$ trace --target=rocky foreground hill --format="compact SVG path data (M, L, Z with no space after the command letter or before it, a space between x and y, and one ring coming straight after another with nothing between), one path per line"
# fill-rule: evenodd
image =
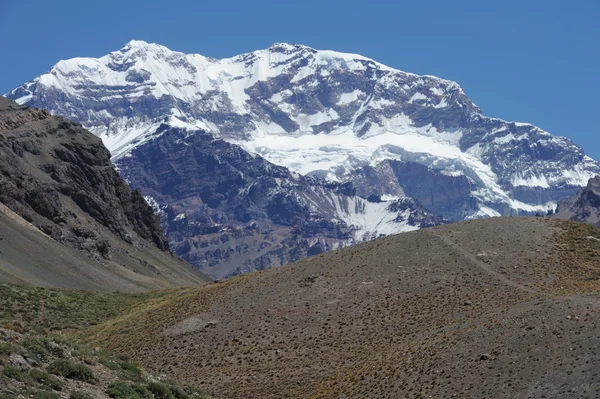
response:
M133 291L199 284L208 280L188 264L171 254L169 245L158 219L139 191L131 189L112 166L109 153L100 140L76 123L51 115L46 111L25 107L0 97L0 280L45 286L117 291Z
M40 288L0 282L0 399L26 398L45 399L211 399L207 393L168 379L163 375L151 374L137 363L120 354L113 353L83 344L73 337L79 332L110 317L114 317L127 309L166 295L164 291L139 294L106 293Z
M158 299L110 321L91 328L84 336L90 342L130 356L154 371L206 389L218 398L451 398L570 398L597 397L600 393L600 296L600 231L590 225L552 219L510 217L463 222L392 236L320 255L276 269L252 273Z

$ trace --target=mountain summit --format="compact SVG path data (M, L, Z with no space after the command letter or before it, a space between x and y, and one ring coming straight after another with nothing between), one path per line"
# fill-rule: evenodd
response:
M359 55L317 50L301 45L278 43L266 49L221 60L172 51L165 47L140 41L131 41L123 48L100 58L76 58L59 62L47 73L11 91L7 96L20 103L44 108L79 122L104 140L115 162L163 131L158 128L163 124L194 130L201 129L292 171L344 182L352 181L361 196L413 196L436 213L451 220L486 216L528 213L554 208L559 200L573 194L600 170L600 165L568 139L554 136L530 124L510 122L484 116L457 83L430 76L421 76L396 70ZM441 188L447 178L459 178L465 190L453 204L438 203L430 190L414 186L415 176L422 181L433 178ZM408 171L399 163L417 163L425 168Z

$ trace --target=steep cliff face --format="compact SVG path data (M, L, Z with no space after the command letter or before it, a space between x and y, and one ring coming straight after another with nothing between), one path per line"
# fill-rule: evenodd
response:
M359 55L317 50L304 46L279 43L267 49L220 60L172 51L159 45L132 40L123 48L98 59L80 58L58 62L49 72L13 90L8 96L22 103L42 107L80 122L103 139L116 160L159 133L158 129L161 124L205 130L281 166L304 175L313 175L341 182L353 181L361 195L398 195L396 175L387 173L385 162L391 160L420 164L439 173L455 176L462 175L469 181L460 183L462 199L457 199L454 192L436 198L442 202L447 197L449 202L433 205L454 220L492 215L509 215L544 211L555 207L557 201L571 195L591 177L600 172L600 165L568 139L554 136L531 124L510 122L484 116L457 83L430 76L420 76L391 68ZM373 173L362 176L362 185L356 184L357 173L369 167ZM386 183L372 190L381 180Z
M303 176L271 163L259 156L250 154L240 147L215 138L210 133L199 131L193 132L164 126L160 136L135 149L126 157L120 158L115 162L121 173L132 186L141 189L162 217L169 241L176 252L206 273L218 278L233 274L282 265L305 257L384 235L408 231L439 224L442 220L423 208L416 200L404 199L383 201L379 198L366 199L359 197L351 184L328 183L322 180Z
M589 180L587 186L580 189L575 196L559 202L558 207L554 215L556 218L566 219L594 224L600 227L600 175Z
M120 267L133 268L135 264L141 265L141 277L147 269L156 268L155 278L163 285L176 284L194 284L204 280L202 276L189 270L188 266L174 259L168 260L169 245L158 218L139 192L131 189L112 166L109 153L99 138L84 130L80 125L65 119L51 116L48 112L24 107L0 97L0 203L57 242L82 252L90 259L107 268L114 267L116 262ZM148 251L162 259L158 268L150 264L150 258L139 254ZM146 282L139 282L140 288L145 287Z

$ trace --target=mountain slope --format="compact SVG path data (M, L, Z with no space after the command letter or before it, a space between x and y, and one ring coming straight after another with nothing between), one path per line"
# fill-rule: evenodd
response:
M559 202L558 207L553 216L559 218L594 224L600 227L600 175L589 180L587 186L580 189L574 196Z
M171 128L164 125L165 131L158 137L132 150L129 155L115 161L121 174L132 186L142 190L161 215L169 241L175 252L204 272L216 278L282 265L312 255L385 235L409 231L442 223L440 219L409 198L382 200L375 198L369 200L358 197L352 184L327 183L321 180L292 173L285 168L274 165L259 156L250 154L239 147L217 139L205 132Z
M390 174L382 161L390 160L419 163L446 176L461 176L468 184L468 192L462 196L464 206L454 207L442 204L447 219L454 220L489 215L508 215L554 208L557 201L569 196L600 170L600 165L567 139L553 136L534 126L485 117L456 83L430 76L420 76L396 70L359 55L315 50L301 45L277 44L268 49L221 60L175 52L159 45L133 41L123 48L98 59L78 58L59 62L49 72L14 90L7 95L21 103L45 108L81 123L102 138L116 159L161 133L158 129L161 124L204 130L301 174L311 174L342 182L353 181L360 196L379 195L402 196L412 175ZM370 178L355 171L370 168Z
M42 110L27 108L0 97L0 217L2 221L0 247L0 276L4 280L30 283L50 287L135 291L173 286L195 285L208 280L181 260L170 256L168 243L158 219L140 193L129 188L112 166L109 153L100 140L75 123L53 116Z
M465 398L594 397L600 389L597 369L600 364L599 342L600 231L584 224L540 218L495 218L458 223L392 236L310 258L281 268L249 274L186 292L173 299L164 298L91 329L87 336L91 342L127 354L151 368L207 389L217 397L376 398L459 397Z

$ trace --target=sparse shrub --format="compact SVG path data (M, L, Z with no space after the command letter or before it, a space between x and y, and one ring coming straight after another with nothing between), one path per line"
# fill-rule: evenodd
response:
M12 379L21 380L22 376L20 371L17 367L10 365L8 365L4 367L3 371L3 375L7 377Z
M152 382L148 384L148 389L154 396L154 398L159 399L170 399L174 398L174 397L169 386L163 383L157 382Z
M21 323L14 321L16 322L7 322L2 325L2 327L8 330L11 330L20 333L25 333L25 330Z
M45 391L38 391L38 392L34 394L33 398L36 399L60 399L60 396L57 394L53 392Z
M18 351L17 350L12 344L8 343L0 343L0 356L7 356L13 353L15 353Z
M60 391L64 386L63 382L58 379L50 374L41 370L37 369L32 369L29 374L32 379L37 382L50 388L54 390Z
M48 367L48 372L52 374L59 375L64 377L70 379L78 380L86 382L90 382L94 380L94 376L90 368L82 364L79 364L69 360L65 359L58 359L51 363Z
M102 359L101 361L100 359L100 363L109 369L115 371L119 370L120 368L119 364L116 362L115 361Z
M175 399L189 399L190 397L189 395L182 387L174 385L171 385L170 388L172 395Z
M93 399L93 396L87 393L80 391L75 391L70 394L69 399Z
M141 396L139 392L130 385L122 382L113 382L110 383L106 392L111 398L118 399L139 399L146 398L145 396Z
M144 381L143 375L142 371L137 364L130 362L126 361L118 362L118 365L122 371L121 376L126 379L130 380L134 382L140 382Z

